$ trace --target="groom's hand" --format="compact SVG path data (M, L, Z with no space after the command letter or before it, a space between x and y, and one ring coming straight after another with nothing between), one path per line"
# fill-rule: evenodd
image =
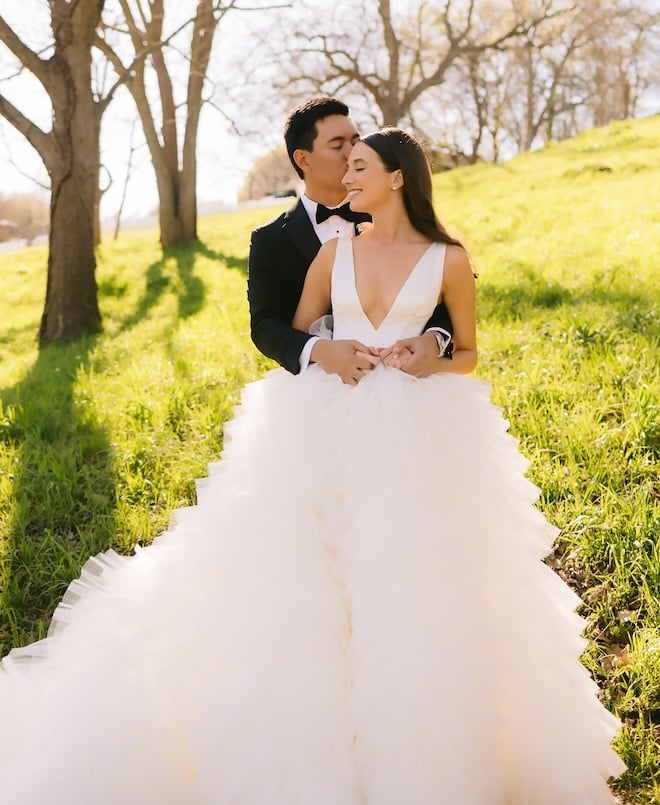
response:
M345 384L356 385L379 361L378 355L373 354L373 350L354 340L341 340L333 341L320 339L311 350L310 360L320 365L327 373L337 374Z
M443 365L438 356L438 342L431 331L419 336L400 340L388 348L381 350L379 354L384 363L419 378L427 377L440 371Z

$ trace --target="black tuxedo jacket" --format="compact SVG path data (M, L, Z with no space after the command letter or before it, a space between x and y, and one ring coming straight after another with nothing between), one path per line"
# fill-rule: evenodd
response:
M300 371L300 355L306 342L311 336L292 328L291 323L301 295L307 271L321 245L300 199L294 206L273 220L252 231L248 270L248 297L250 312L252 341L260 351L295 375ZM444 304L439 304L426 326L440 327L452 333L451 321Z

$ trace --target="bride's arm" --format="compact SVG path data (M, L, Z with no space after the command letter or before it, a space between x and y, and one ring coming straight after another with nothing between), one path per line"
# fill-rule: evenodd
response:
M331 302L331 276L336 250L337 240L333 239L322 246L307 273L301 297L292 324L293 328L307 332L311 324L329 310ZM345 384L356 385L379 360L372 356L368 347L355 340L329 340L319 337L314 345L310 354L310 362L318 364L326 373L338 375Z
M460 246L447 246L441 296L449 313L454 329L453 336L454 348L452 360L438 357L439 371L463 374L471 372L477 364L476 321L476 287L473 269L467 254Z
M454 328L453 339L454 346L453 359L442 357L435 357L418 360L419 344L428 334L399 340L389 347L380 351L380 356L385 364L421 378L440 372L467 374L475 368L477 363L476 332L476 290L473 272L467 253L460 246L448 245L445 257L443 278L439 302L443 300Z
M330 307L331 299L331 273L335 255L337 240L333 239L322 245L316 257L311 264L307 273L302 293L292 323L292 327L307 333L312 322L327 313Z

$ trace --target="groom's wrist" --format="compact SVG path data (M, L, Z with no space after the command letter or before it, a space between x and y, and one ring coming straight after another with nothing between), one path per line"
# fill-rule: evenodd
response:
M313 362L312 353L315 345L320 339L316 336L312 336L305 344L299 358L300 370L303 371Z
M451 359L452 355L452 344L451 335L443 330L433 329L426 332L428 332L434 336L438 350L437 357L441 358L445 357Z
M328 340L315 337L308 342L308 344L312 342L311 348L309 354L309 363L320 363L324 358L324 352L327 356L326 346L333 343Z

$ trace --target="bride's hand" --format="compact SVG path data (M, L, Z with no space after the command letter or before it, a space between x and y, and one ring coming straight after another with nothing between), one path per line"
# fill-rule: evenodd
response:
M433 333L428 332L421 335L399 340L390 347L381 351L381 358L386 365L390 365L418 378L424 378L446 369L447 360L439 360L438 343Z
M374 354L374 350L355 340L341 340L332 341L320 338L313 346L310 356L310 360L318 364L329 374L337 374L345 384L356 385L368 372L372 370L379 359Z
M364 352L359 350L356 351L356 356L359 356L367 360L371 363L372 367L375 367L381 360L379 353L375 348L371 347L368 352Z
M402 368L411 356L413 354L405 347L398 348L392 347L379 349L380 360L387 366L398 369L402 369Z

